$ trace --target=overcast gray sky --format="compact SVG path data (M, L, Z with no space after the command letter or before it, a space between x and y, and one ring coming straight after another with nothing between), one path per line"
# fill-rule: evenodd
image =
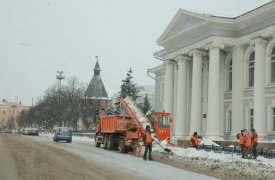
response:
M93 75L93 70L96 60L94 56L98 55L102 78L109 97L118 92L123 79L131 66L133 70L134 81L139 85L154 85L154 81L146 75L146 70L162 63L153 57L154 52L162 49L155 42L164 30L179 8L197 12L234 17L251 10L271 0L0 0L0 62L1 66L0 73L0 99L6 98L10 101L15 101L16 97L24 104L31 105L31 98L35 100L43 95L45 90L56 82L56 70L63 70L66 77L76 76L80 81L88 85Z

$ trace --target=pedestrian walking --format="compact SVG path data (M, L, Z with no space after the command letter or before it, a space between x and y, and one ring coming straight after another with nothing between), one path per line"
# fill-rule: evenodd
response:
M144 160L147 160L147 151L149 154L149 160L153 161L151 160L153 160L152 157L151 153L152 151L152 145L153 139L151 135L151 132L150 127L151 126L147 125L145 131L145 133L143 135L143 140L145 147L145 149L143 157Z

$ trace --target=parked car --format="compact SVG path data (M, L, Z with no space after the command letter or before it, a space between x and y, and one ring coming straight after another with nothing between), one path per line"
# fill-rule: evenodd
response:
M55 133L53 139L54 142L62 141L66 141L70 143L72 142L72 134L71 130L67 127L59 127Z
M27 135L34 135L38 136L39 130L36 128L30 128L29 130L28 128Z

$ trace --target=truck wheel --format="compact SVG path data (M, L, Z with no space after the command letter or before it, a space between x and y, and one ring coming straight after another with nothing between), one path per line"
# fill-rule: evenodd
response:
M124 139L121 139L119 142L119 152L122 153L127 153L127 151Z
M98 142L98 137L96 135L95 140L96 147L98 147L99 148L101 144L101 143Z
M107 149L108 142L107 144L108 140L108 135L105 135L104 138L104 144L103 142L104 147L103 145L104 149Z

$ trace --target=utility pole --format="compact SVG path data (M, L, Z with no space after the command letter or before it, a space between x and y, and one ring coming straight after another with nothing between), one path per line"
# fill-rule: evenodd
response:
M59 110L59 123L61 119L61 112L60 101L61 87L61 80L66 78L64 77L66 76L61 75L65 72L61 71L57 71L58 75L57 74L56 78L59 82L58 83L59 88L58 86L59 90L58 98ZM63 125L64 127L64 123L63 121Z

